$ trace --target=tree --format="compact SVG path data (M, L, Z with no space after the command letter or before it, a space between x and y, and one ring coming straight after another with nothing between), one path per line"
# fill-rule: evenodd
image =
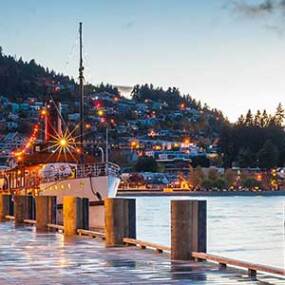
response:
M21 102L25 100L29 97L36 97L40 102L46 94L48 89L54 84L58 84L62 87L59 93L62 99L70 99L70 96L74 93L73 86L76 85L73 79L54 72L48 72L47 69L36 63L34 59L33 59L28 62L24 62L21 57L17 61L16 57L8 56L2 54L2 48L0 54L0 64L2 72L0 72L0 95L7 97L10 101L17 102Z
M262 114L259 110L255 114L252 125L251 113L250 109L247 113L246 119L241 115L236 124L225 126L221 133L221 137L219 143L220 151L223 158L224 167L231 167L233 162L238 162L240 167L255 167L258 165L257 160L257 155L264 145L264 141L269 140L274 144L280 154L277 164L279 166L283 166L285 162L285 153L284 149L285 143L285 133L283 129L283 118L285 115L285 111L280 103L274 116L267 114L265 109Z
M246 125L249 126L253 125L253 118L251 110L249 109L246 115L245 122Z
M261 126L261 114L260 110L257 110L257 112L254 118L254 126Z
M234 185L235 182L237 177L236 173L231 169L227 169L224 174L224 178L225 178L226 185L228 188Z
M268 126L269 122L268 114L267 114L266 110L264 110L261 118L261 127L265 127Z
M251 177L247 178L241 181L243 182L241 183L243 187L250 189L254 188L255 187L260 187L261 185L261 183L255 179L253 178L249 178Z
M202 168L198 166L199 167L193 168L191 165L190 167L190 174L189 183L192 187L194 189L201 187L203 179L204 179L204 174Z
M243 168L255 166L256 162L256 158L253 152L249 147L245 147L247 148L242 148L239 152L238 157L238 161L239 167Z
M136 163L134 167L135 171L140 172L157 172L158 168L157 164L155 159L151 157L143 156L145 157L139 157L139 158Z
M113 86L109 84L106 84L106 85L102 82L101 81L100 85L96 86L95 87L91 85L87 86L88 87L94 90L96 93L107 92L113 95L119 96L120 93L119 92L118 88Z
M217 180L218 178L218 172L216 168L211 167L208 172L208 179L213 180Z
M213 187L213 181L207 178L208 179L204 179L202 183L202 187L206 189L209 189Z
M177 110L178 107L181 102L184 102L184 100L180 93L180 92L177 88L173 87L173 88L169 87L166 91L160 87L154 88L153 84L147 85L149 84L145 84L143 85L138 85L134 86L134 87L131 94L132 94L132 99L138 102L154 101L156 102L165 103L171 111L172 110Z
M274 117L274 121L277 126L282 126L283 124L283 123L285 116L285 112L283 107L281 103L279 103L277 107L276 112Z
M239 126L243 126L245 123L245 119L243 115L242 115L238 118L237 125Z
M213 187L215 187L222 190L223 188L224 190L226 186L226 182L223 178L220 178L216 179L213 183Z
M277 147L273 144L271 140L267 140L264 144L263 146L258 153L258 157L259 167L266 169L269 169L277 166L279 158L279 151Z

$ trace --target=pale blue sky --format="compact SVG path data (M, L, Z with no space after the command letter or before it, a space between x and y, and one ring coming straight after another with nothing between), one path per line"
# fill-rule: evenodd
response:
M0 44L6 54L21 56L26 60L33 58L39 63L77 78L78 62L78 22L83 21L85 71L86 79L95 84L103 81L117 85L130 85L148 83L164 87L176 86L184 93L190 93L193 97L208 103L212 107L220 108L231 120L235 120L240 113L246 112L248 108L274 110L279 101L284 103L285 87L284 75L285 71L285 14L277 6L278 0L272 2L276 4L274 11L259 10L255 9L263 1L253 0L236 1L226 0L128 0L83 0L79 1L65 0L8 0L0 0Z

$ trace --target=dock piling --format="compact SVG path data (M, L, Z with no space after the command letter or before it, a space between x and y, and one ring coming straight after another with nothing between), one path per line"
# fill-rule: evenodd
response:
M35 198L36 202L36 227L37 231L48 231L48 224L54 224L56 220L56 196L38 196Z
M0 194L0 222L6 221L5 220L5 216L10 214L9 210L10 204L11 195L5 194Z
M206 220L207 212L206 201L190 200L176 200L171 202L171 260L189 260L193 259L192 252L206 252L207 248L207 229Z
M33 196L29 195L30 196L26 196L25 201L25 211L24 218L27 219L35 219L34 206L35 202L35 198Z
M136 239L136 200L134 199L124 199L126 200L125 203L127 203L128 219L128 230L127 237L130 238Z
M123 238L136 238L136 222L135 224L136 214L135 199L108 198L104 200L105 212L105 243L106 247L111 247L122 246L124 245Z
M87 198L83 198L81 199L82 207L82 225L81 229L88 230L89 228L89 199Z
M9 197L9 214L10 216L14 216L14 199L12 195L8 195Z
M88 227L89 219L88 214L89 200L71 196L65 196L63 202L63 216L64 230L64 234L67 236L72 236L77 234L77 230L79 229L83 229L83 227L89 228Z
M28 196L20 195L15 195L14 198L14 210L15 224L16 226L25 224L24 223L24 219L26 218L26 214L27 202Z

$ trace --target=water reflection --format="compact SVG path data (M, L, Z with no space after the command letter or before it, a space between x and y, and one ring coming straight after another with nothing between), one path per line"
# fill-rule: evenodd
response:
M199 281L203 281L207 280L206 274L197 265L197 263L193 263L185 264L185 262L181 263L180 263L176 261L175 262L171 261L171 267L170 271L171 273L172 279L177 280L186 280Z
M136 267L136 262L132 260L124 259L112 259L114 260L109 260L105 263L111 267L125 267L131 269L137 268Z
M269 197L255 196L246 197L234 196L227 196L225 197L207 197L208 205L208 252L224 256L283 268L285 259L284 254L285 250L284 239L284 216L283 212L285 201L285 196L273 196ZM137 197L137 238L141 240L162 244L167 246L170 245L170 200L179 199L205 199L205 197Z

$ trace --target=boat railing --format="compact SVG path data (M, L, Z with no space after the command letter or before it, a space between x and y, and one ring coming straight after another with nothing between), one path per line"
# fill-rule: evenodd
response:
M83 164L77 165L77 167L73 169L70 169L70 171L63 171L57 170L45 171L43 177L41 178L41 182L44 183L58 181L67 179L82 178L92 177L105 176L109 175L112 176L118 177L120 174L120 167L117 165L113 163L109 162L109 163L87 164Z

